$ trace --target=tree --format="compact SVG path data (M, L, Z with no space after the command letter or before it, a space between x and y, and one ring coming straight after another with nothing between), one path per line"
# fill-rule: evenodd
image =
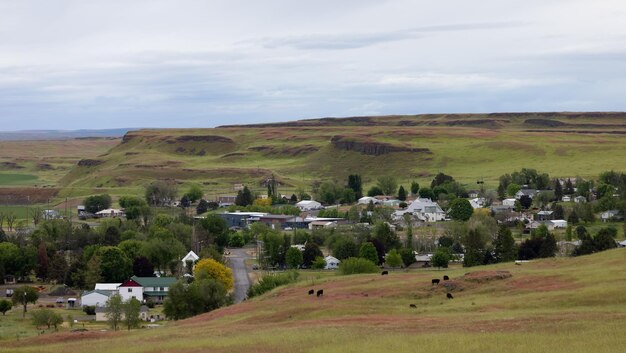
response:
M27 286L23 286L15 289L12 298L11 298L14 305L20 304L23 305L23 316L24 318L27 311L27 304L30 303L35 304L39 297L37 290L33 287Z
M418 192L420 198L427 198L432 200L436 197L435 196L433 192L430 188L424 187L425 188L420 188Z
M100 259L100 273L104 281L111 283L121 282L130 277L132 270L132 264L122 250L117 247L107 246L98 249L96 254Z
M507 262L515 260L517 255L517 250L515 246L515 241L513 237L510 229L504 225L501 225L498 231L498 233L493 245L494 247L495 258L497 262Z
M464 264L465 267L477 266L483 264L485 248L486 243L483 235L479 229L470 229L467 234L463 239L465 247Z
M532 199L530 196L526 195L522 195L519 200L520 204L523 209L529 209L532 204Z
M247 206L252 204L254 200L253 196L251 192L247 186L244 186L243 190L239 190L235 200L235 204L238 206Z
M38 256L37 254L38 261L37 270L36 272L38 277L45 279L48 277L49 258L47 252L46 246L44 242L39 243L38 252Z
M369 242L366 242L361 245L359 252L359 257L362 258L366 259L370 261L375 264L379 263L378 262L378 253L373 243Z
M0 300L0 311L4 317L7 311L11 310L12 306L13 306L11 302L7 300L4 299Z
M139 327L141 306L141 302L135 298L131 298L123 304L122 307L123 317L123 321L125 325L129 331L133 328Z
M121 321L124 310L123 306L124 307L122 298L120 294L112 294L107 301L105 309L105 315L110 326L116 332Z
M413 249L406 247L405 248L401 248L399 252L403 262L404 266L407 267L414 263L416 261L415 256Z
M326 267L326 263L325 259L321 256L319 256L315 258L311 265L311 268L314 269L323 269Z
M204 271L198 275L195 281L190 284L180 281L171 286L164 304L164 314L171 319L177 320L186 318L213 310L227 304L228 300L227 296L227 292L222 283L213 279L203 276Z
M359 199L363 196L362 183L361 176L357 174L352 174L348 176L348 187L354 191L355 195L355 199Z
M556 240L553 234L549 233L548 233L546 237L544 238L542 243L540 247L538 257L543 258L554 257L556 252L557 248Z
M190 186L190 187L185 195L191 203L195 202L199 200L203 197L203 192L200 186L195 184Z
M65 283L67 279L68 265L67 261L64 255L60 254L54 254L50 261L50 265L48 271L48 279L56 281L58 283Z
M473 213L473 209L469 201L466 199L457 198L450 203L449 211L448 213L450 217L454 220L465 221L469 220Z
M554 179L553 183L554 185L554 194L555 200L559 201L562 199L563 193L563 189L562 187L559 179Z
M110 195L106 194L96 195L87 197L83 202L86 212L92 213L96 213L99 211L110 208L112 201Z
M333 256L340 260L343 260L352 257L356 257L358 254L358 249L356 244L352 240L346 239L341 239L333 245Z
M155 207L171 205L174 201L178 192L177 185L173 182L160 181L156 181L146 186L145 195L145 199L148 204Z
M133 275L140 277L150 277L154 276L154 267L150 260L144 256L139 256L134 258L133 265Z
M228 239L224 239L224 236L228 234L228 226L225 220L219 216L214 214L208 214L205 218L201 220L200 224L203 229L207 231L207 233L215 239L215 243L220 247L228 246Z
M448 266L449 261L451 260L451 256L449 250L445 248L440 248L436 250L431 259L433 266L440 268L447 268Z
M42 326L46 325L49 330L52 326L57 330L58 325L62 324L63 320L61 315L49 309L40 309L32 312L31 316L33 323L36 327Z
M398 190L398 199L401 201L405 201L407 197L407 195L406 191L402 185L401 185Z
M382 189L380 187L376 186L372 186L369 190L368 189L367 196L372 197L382 195L384 195L384 193Z
M398 237L392 230L387 222L377 221L372 230L372 235L374 239L379 241L385 249L388 249L397 247L400 245L400 241Z
M234 282L232 271L227 267L213 259L200 259L196 264L194 272L194 276L205 276L215 280L222 284L225 289L229 290L233 288Z
M418 183L415 181L413 181L410 188L411 194L416 195L418 194L419 188L420 187Z
M430 187L433 189L438 186L440 186L450 182L454 182L454 178L441 172L439 172L435 177L431 183Z
M617 247L614 237L618 231L613 227L614 232L609 228L602 228L594 238L593 242L594 246L594 250L597 252L615 248Z
M285 260L288 267L294 269L298 268L302 263L303 261L303 257L302 253L299 249L294 247L290 247L287 251L286 253Z
M398 251L395 249L393 249L389 251L385 257L385 263L388 267L395 268L402 266L403 263L402 258Z
M308 267L311 267L312 263L314 262L316 257L323 257L323 254L319 248L318 245L312 242L307 242L304 249L303 256L303 264Z
M198 204L196 208L196 213L199 215L204 213L208 211L208 208L209 204L206 200L202 199L201 199Z
M342 275L347 275L365 273L375 273L379 271L379 269L374 262L364 258L358 257L360 258L349 258L341 262L338 269L338 273Z
M376 184L382 191L384 195L392 195L396 192L398 185L397 187L397 182L395 177L391 176L382 176L377 179L377 184Z
M520 185L513 183L512 183L507 186L507 192L508 196L515 196L517 192L521 189Z
M320 201L326 204L334 204L337 200L341 198L343 189L335 183L330 181L326 181L321 184L318 190L317 195Z

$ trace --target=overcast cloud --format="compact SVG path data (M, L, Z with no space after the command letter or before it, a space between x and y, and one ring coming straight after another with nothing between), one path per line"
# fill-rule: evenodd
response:
M441 1L387 0L247 1L93 0L59 1L0 0L0 130L109 128L116 127L211 127L224 124L267 122L329 116L471 112L534 111L626 111L626 2L614 0Z

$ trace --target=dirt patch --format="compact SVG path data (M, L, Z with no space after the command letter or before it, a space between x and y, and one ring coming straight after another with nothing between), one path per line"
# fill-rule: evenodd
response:
M1 162L0 164L0 168L5 169L23 169L24 167L14 162Z
M41 203L45 203L50 199L58 195L59 189L55 188L4 188L0 188L0 200L3 204L14 205L28 205Z
M466 273L462 278L462 279L469 282L482 283L488 282L496 280L502 280L513 277L509 271L478 271L474 272Z
M46 163L38 163L36 166L37 169L40 170L52 170L56 169L50 164Z
M359 152L363 154L377 156L383 155L396 152L406 152L432 154L432 152L427 148L416 148L394 145L388 143L378 142L367 140L361 140L337 135L332 137L331 144L336 148L351 151Z
M559 127L567 125L567 124L557 120L547 119L536 118L534 119L526 119L524 122L525 125L539 126L546 127Z
M560 276L548 276L544 277L532 276L523 276L507 282L507 286L511 289L517 291L542 291L540 292L563 290L569 290L579 288L580 286L570 279L567 279Z
M175 139L175 141L169 140L168 139L168 143L183 142L189 142L187 141L195 142L218 143L225 143L229 144L231 143L235 144L235 141L227 137L214 135L183 135L185 136L180 136Z
M261 152L266 155L271 156L280 156L291 157L308 154L319 151L319 147L308 144L310 145L296 146L258 146L247 148L253 151Z
M95 159L83 159L79 161L77 165L81 167L92 167L100 165L104 163L104 161Z

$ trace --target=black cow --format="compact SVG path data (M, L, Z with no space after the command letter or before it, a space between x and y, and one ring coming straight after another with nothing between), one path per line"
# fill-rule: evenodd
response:
M324 292L323 293L323 289L321 289L317 291L316 296L318 297L323 296Z
M416 304L410 304L410 308L417 308Z
M444 275L443 278L444 281L448 281L449 279L450 278L446 275Z
M448 299L453 299L454 298L452 294L451 293L447 293L446 296Z
M382 271L381 274L382 275L388 275L388 271L384 270L386 271Z
M308 291L308 295L312 295L316 292L314 291L316 290L312 289Z
M433 284L431 285L438 285L440 283L440 279L432 279L431 283Z

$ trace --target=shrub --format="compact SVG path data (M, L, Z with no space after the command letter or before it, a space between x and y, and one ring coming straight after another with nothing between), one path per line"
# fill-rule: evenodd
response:
M198 277L199 272L205 272L209 278L212 278L223 284L225 289L229 290L233 288L234 282L232 272L229 268L220 263L213 259L203 259L198 261L195 267L194 274Z
M311 266L314 269L324 269L326 266L326 262L324 258L322 257L316 257Z
M0 300L0 311L3 315L12 308L12 302L2 299L4 300Z
M289 271L284 273L274 274L270 274L265 276L257 283L251 286L248 291L248 297L250 298L258 296L275 288L286 284L293 283L297 281L299 276L299 273L295 271Z
M358 274L363 273L376 273L379 269L374 262L367 259L361 258L348 258L340 263L338 270L338 273L342 275Z
M96 307L94 306L84 306L83 309L83 313L84 311L86 315L93 315L97 314L95 312Z
M58 326L64 321L60 314L58 314L48 309L39 309L32 312L31 315L34 325L38 327L41 326L46 325L48 329L53 325L56 331Z

